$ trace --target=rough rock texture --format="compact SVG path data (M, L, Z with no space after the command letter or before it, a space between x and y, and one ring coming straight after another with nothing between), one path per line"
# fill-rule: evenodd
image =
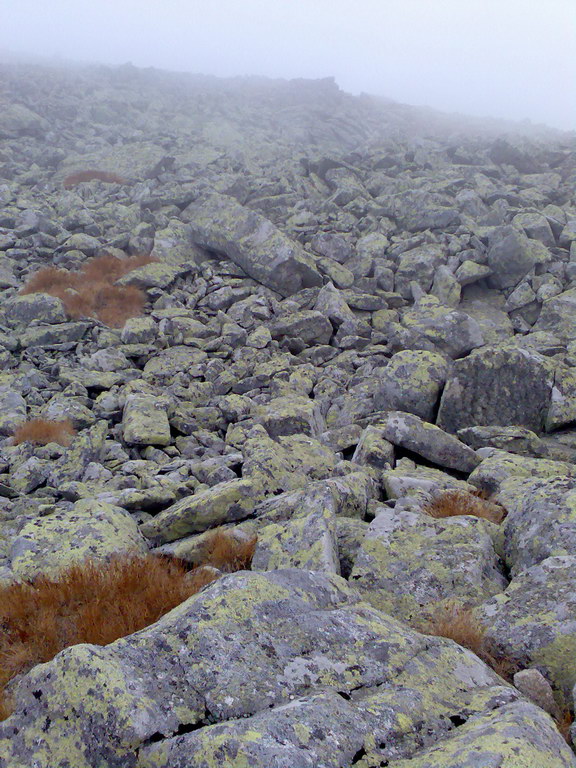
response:
M215 529L243 542L257 534L252 569L224 576L145 629L105 646L76 645L11 680L0 727L0 768L300 768L574 768L576 761L550 714L567 724L574 704L574 485L576 458L576 168L574 135L534 126L443 115L372 97L347 95L332 81L228 80L132 67L19 65L0 64L0 586L56 575L70 563L152 553L197 566ZM45 274L44 292L20 293L44 266L78 272L95 257L140 255L155 259L127 273L103 300L127 288L142 291L143 311L116 328L92 318L71 288L53 288ZM439 609L468 605L494 655L509 661L508 681L452 640L420 634ZM507 512L500 526L467 514L455 501L451 517L432 518L426 507L443 490L487 496ZM42 421L32 439L13 440L16 430L37 419L72 422L77 434L68 446L42 439ZM0 603L0 656L6 640Z

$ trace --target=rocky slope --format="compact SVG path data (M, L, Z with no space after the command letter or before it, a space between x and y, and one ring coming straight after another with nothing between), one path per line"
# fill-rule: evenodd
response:
M351 97L328 81L224 80L125 67L53 68L20 64L0 68L0 581L7 584L57 572L74 561L153 551L194 563L206 532L221 526L259 536L251 570L224 576L151 626L107 646L75 645L13 681L14 714L0 724L0 768L140 768L224 766L274 768L455 768L576 766L576 759L549 716L572 708L576 676L576 139L547 129L454 118L366 97ZM60 298L19 290L40 267L53 265L73 271L101 253L150 254L156 259L119 280L146 290L147 310L116 330L90 317L70 318ZM439 610L456 604L471 607L492 652L518 670L514 686L453 640L422 633ZM468 514L439 519L427 514L428 504L444 489L482 492L508 512L501 525ZM13 431L35 417L72 420L78 434L69 447L12 442ZM125 184L89 181L64 189L64 179L87 168L117 174Z

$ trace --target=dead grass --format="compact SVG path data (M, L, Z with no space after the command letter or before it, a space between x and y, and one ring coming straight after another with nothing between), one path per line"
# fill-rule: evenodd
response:
M142 314L146 299L144 292L133 286L118 286L114 284L117 280L140 266L155 262L150 256L138 255L121 259L107 254L89 260L78 273L52 267L43 268L33 275L20 292L21 295L39 292L47 293L62 300L69 316L73 319L84 317L94 317L111 327L122 327L127 319Z
M570 733L570 729L574 721L574 713L567 709L562 713L561 717L555 720L558 730L569 746L573 746L573 742Z
M69 419L62 421L53 421L40 418L35 418L24 424L15 431L12 440L13 445L17 445L25 442L30 442L40 445L45 445L52 442L65 446L69 446L77 432Z
M489 666L500 676L508 682L512 682L513 676L519 669L518 665L512 660L504 657L496 656L487 646L485 635L486 630L475 617L472 609L458 604L448 605L437 613L428 623L423 631L427 634L445 637L453 640L460 645L470 650Z
M444 518L461 515L469 515L488 520L499 525L506 515L506 511L501 505L485 499L481 495L455 489L441 491L429 504L424 507L425 512L435 518Z
M233 534L223 530L218 530L209 536L202 550L202 563L210 565L224 572L232 572L249 568L253 557L258 536L254 535L245 540L237 539Z
M11 715L11 702L4 689L15 676L27 672L36 664L49 661L63 648L80 643L104 645L146 627L220 576L214 565L220 563L220 571L230 572L249 567L256 543L256 536L240 543L231 533L216 532L209 539L203 564L191 571L181 561L152 555L142 558L116 558L108 563L90 561L70 567L55 578L40 577L30 582L0 587L0 720Z
M65 189L70 189L80 183L94 180L98 180L107 183L128 184L128 180L116 174L108 172L90 169L71 174L63 180L63 185Z

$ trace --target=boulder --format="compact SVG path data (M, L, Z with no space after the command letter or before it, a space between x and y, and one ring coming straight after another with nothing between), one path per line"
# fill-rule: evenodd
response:
M225 256L243 269L247 275L284 296L289 296L303 288L321 284L322 280L315 268L313 258L307 254L297 242L291 240L262 215L246 208L229 196L212 194L190 204L183 213L183 219L190 223L190 237L195 244Z

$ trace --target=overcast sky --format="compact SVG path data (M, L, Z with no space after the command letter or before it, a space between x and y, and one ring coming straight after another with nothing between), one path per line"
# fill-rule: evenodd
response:
M0 0L0 49L115 64L126 63L225 76L255 74L289 78L334 76L344 90L380 94L409 104L423 104L450 111L543 122L556 127L576 129L576 0L321 0Z

